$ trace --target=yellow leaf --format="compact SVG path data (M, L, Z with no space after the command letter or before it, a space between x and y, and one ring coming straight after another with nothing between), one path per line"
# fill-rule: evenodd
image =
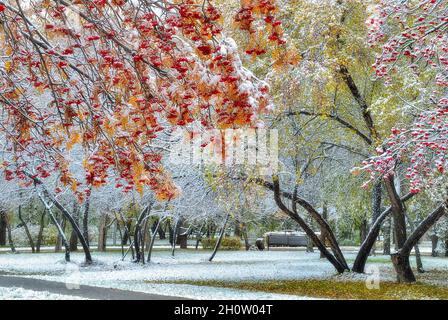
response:
M12 62L10 61L6 61L4 65L5 67L6 72L9 73L11 72L12 68Z

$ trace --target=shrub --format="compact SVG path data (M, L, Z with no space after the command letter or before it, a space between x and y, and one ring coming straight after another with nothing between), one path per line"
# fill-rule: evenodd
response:
M223 239L221 244L221 248L227 250L240 250L242 246L241 241L239 237L227 237Z
M225 237L224 239L223 237L221 244L220 249L225 250L240 250L242 246L241 241L239 237ZM214 248L216 244L217 238L212 238L214 239L208 238L206 238L201 240L201 242L203 249L214 249Z
M216 243L216 238L205 238L201 240L201 244L203 249L213 249L215 247Z

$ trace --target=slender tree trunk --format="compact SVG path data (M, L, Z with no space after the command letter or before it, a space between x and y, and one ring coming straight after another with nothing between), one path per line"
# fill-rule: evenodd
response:
M16 249L12 235L11 225L10 220L10 218L8 217L6 212L2 212L4 213L2 214L6 216L5 222L6 220L6 226L8 241L10 247L12 252L14 253L18 253L16 250Z
M437 249L438 245L439 238L436 234L432 234L430 238L431 238L431 243L432 247L431 254L432 257L437 257L438 255Z
M405 211L403 203L398 194L394 182L394 177L390 176L385 179L385 184L386 188L391 204L393 218L394 222L394 226L397 248L400 249L402 248L407 238L406 226L405 215Z
M161 228L162 220L163 219L159 219L155 228L152 234L148 252L147 260L148 264L151 260L151 257L153 248L155 241L155 239L159 229Z
M159 236L160 241L161 240L165 240L166 239L166 235L165 228L163 226L159 226L158 232Z
M151 209L152 205L152 203L151 203L143 209L139 216L135 226L134 235L134 243L136 258L136 263L140 262L145 263L144 251L143 250L140 246L142 241L142 233L141 235L142 224L144 220L149 213Z
M372 197L372 215L371 224L372 226L381 214L382 212L381 207L382 209L382 187L381 183L377 183L373 188ZM375 255L376 251L375 242L372 247L370 253L371 255ZM378 238L379 232L377 236L376 238ZM367 238L367 233L366 236Z
M7 241L7 219L6 215L3 210L0 210L0 246L5 246Z
M107 219L107 215L105 214L101 214L98 229L98 241L97 248L99 252L103 252L106 251L106 238L107 234L106 231Z
M45 208L41 215L39 227L39 230L36 243L36 252L40 254L42 242L43 238L43 234L45 221L45 215L46 211Z
M65 248L65 258L66 262L70 262L70 250L69 245L66 238L64 231L62 227L55 216L53 214L51 209L47 207L47 214L49 215L50 219L56 227L58 231L58 233Z
M247 226L244 222L243 225L243 229L242 233L245 244L245 247L246 251L250 250L250 244L248 236Z
M60 225L62 229L62 233L59 233L57 238L55 248L55 252L60 252L62 249L63 244L64 246L64 239L62 238L66 238L65 233L66 225L66 221L64 215L61 214L60 220L59 221L59 225Z
M325 201L322 210L322 218L326 221L328 222L328 209L327 204ZM327 234L326 229L322 228L320 229L321 233L320 238L321 242L325 245L326 244ZM320 259L325 258L325 257L321 251L320 254Z
M35 245L33 239L26 222L23 218L22 215L22 207L23 206L19 205L18 212L18 217L20 221L23 226L28 239L28 241L32 251L32 253L35 253Z
M174 258L175 252L177 238L177 236L179 225L179 223L180 219L176 219L176 222L173 229L170 228L170 238L172 242L172 255Z
M417 269L419 273L423 273L425 272L423 266L420 252L418 242L417 242L414 247L415 252ZM414 222L410 217L409 215L406 215L408 221L410 226L410 231L413 232L415 231L415 226Z
M383 255L390 255L391 253L391 219L392 218L388 217L385 222L383 230Z
M77 244L78 246L78 237L76 232L74 228L72 228L72 229L69 242L70 244L70 251L72 252L74 252L78 251ZM80 212L78 203L75 201L73 208L73 218L79 226L80 215Z
M90 201L90 192L89 195L86 200L84 209L83 220L83 228L82 230L83 236L88 247L90 247L89 238L89 234L88 227L89 219Z
M57 207L68 220L73 228L75 228L84 251L85 257L85 262L88 264L92 263L92 259L89 247L81 231L72 216L59 201L50 194L40 179L34 177L28 173L24 172L27 176L34 180L35 183L43 187L44 196L50 199L53 204ZM48 211L50 211L49 206L45 201L44 197L40 196L42 203L44 204Z
M363 219L361 222L360 228L359 230L360 244L362 244L365 240L367 236L367 224L368 224L366 219Z
M277 206L287 215L299 224L302 229L314 243L318 248L335 268L339 272L337 273L342 273L349 268L344 265L344 264L331 253L327 249L322 243L319 238L314 232L297 213L296 202L296 198L297 188L295 188L294 195L291 197L293 210L289 210L287 206L283 202L281 198L281 194L278 177L273 177L273 186L274 196Z
M446 239L445 242L445 257L448 257L448 239Z
M229 212L226 216L226 217L221 230L220 233L219 237L216 243L212 254L209 259L210 263L213 260L220 246L225 233L227 223L229 219L230 215Z

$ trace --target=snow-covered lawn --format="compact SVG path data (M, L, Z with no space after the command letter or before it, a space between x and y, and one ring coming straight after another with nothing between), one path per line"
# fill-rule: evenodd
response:
M0 287L0 300L82 300L86 300L79 297L74 296L54 294L46 291L36 291L28 290L21 288L12 287L7 288L3 287Z
M48 253L40 254L32 254L22 253L18 255L8 254L0 254L0 270L8 273L47 280L129 290L199 299L203 298L214 299L296 299L301 297L221 288L201 287L192 285L161 283L162 282L190 280L223 280L227 281L244 280L256 281L261 280L275 280L317 278L338 278L344 281L351 280L362 280L364 276L358 276L348 275L335 277L334 269L325 259L319 259L319 253L308 253L296 250L280 250L259 252L255 251L220 251L213 262L206 261L211 253L205 251L179 250L173 258L168 250L153 252L153 261L149 264L143 266L134 264L128 260L122 261L119 253L94 253L96 261L94 265L88 267L82 266L83 257L81 253L72 254L72 263L66 265L61 254ZM387 256L376 256L371 259L370 265L377 267L382 281L395 279ZM448 259L424 257L424 265L426 269L448 270ZM346 253L348 261L354 259L354 253Z

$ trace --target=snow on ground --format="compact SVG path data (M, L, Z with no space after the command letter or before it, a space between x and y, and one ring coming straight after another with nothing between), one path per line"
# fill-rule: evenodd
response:
M21 288L12 287L7 288L3 287L0 287L0 300L85 300L87 299L74 296L54 294L46 291L36 291L28 290Z
M344 281L352 280L357 281L365 279L366 275L356 276L349 274L335 277L334 268L324 259L319 259L319 253L308 253L296 250L248 251L222 251L218 253L213 262L208 262L210 252L205 251L179 250L173 258L169 251L157 251L153 253L153 261L145 266L133 264L129 259L122 261L119 253L93 253L97 263L91 266L82 266L83 257L81 253L72 254L72 263L66 264L62 254L46 253L35 255L22 253L18 255L8 254L0 254L0 271L47 280L72 283L76 282L81 284L167 295L172 295L198 299L288 299L307 298L301 297L239 290L164 283L153 283L159 281L196 280L221 280L225 281L248 280L248 281L317 278L332 278ZM387 256L377 256L372 258L369 265L375 267L382 281L395 279ZM424 265L426 269L436 269L448 270L448 259L424 257ZM354 254L349 252L345 254L349 262L355 258Z

